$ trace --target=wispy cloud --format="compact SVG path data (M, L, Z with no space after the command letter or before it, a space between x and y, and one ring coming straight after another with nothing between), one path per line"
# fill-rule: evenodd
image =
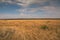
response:
M39 4L43 5L44 2L49 2L51 6L52 5L60 5L59 2L60 4L60 0L0 0L0 2L6 2L11 3L15 3L19 5L27 6L31 4Z
M6 2L11 3L15 3L19 5L26 6L31 5L29 4L40 3L38 4L45 2L49 0L0 0L0 2Z
M29 17L40 17L38 18L43 17L54 17L52 18L57 17L57 18L60 17L60 0L0 0L0 2L5 2L11 4L15 4L23 7L21 8L15 9L18 11L16 12L20 12L16 14L18 15L15 15L11 16L12 17L20 17L18 18L23 17L21 18L26 17L26 18ZM12 14L10 14L5 15L2 16L6 17L8 16L7 15L9 15L8 17L11 17L10 16L10 15ZM1 15L3 14L0 15L2 19L2 17Z

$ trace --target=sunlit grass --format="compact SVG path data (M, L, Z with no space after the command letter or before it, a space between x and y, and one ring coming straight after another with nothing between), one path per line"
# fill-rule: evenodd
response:
M60 40L60 20L0 20L0 40Z

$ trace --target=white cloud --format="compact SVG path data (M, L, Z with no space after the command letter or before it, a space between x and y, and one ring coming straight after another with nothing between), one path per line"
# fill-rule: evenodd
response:
M40 3L48 1L49 0L13 0L15 1L11 0L0 0L0 2L6 2L11 3L15 3L19 5L25 6L25 7L31 4L36 3Z
M4 14L5 15L1 14L0 17L1 18L3 18L12 17L10 18L15 17L20 17L18 18L23 17L60 17L60 7L56 7L57 0L54 1L50 0L13 0L15 1L9 0L0 0L0 2L7 2L13 4L21 5L21 6L25 8L21 9L17 9L17 12L18 10L20 14L19 15L15 15L11 16L11 14L6 14L8 15ZM36 8L26 8L31 4L38 4L43 5L44 2L48 2L47 1L51 4L47 6L43 6L41 8L40 6ZM43 16L41 12L41 15L36 14L38 13L35 14L35 12L40 11L38 10L44 11L44 12ZM2 15L3 15L3 16L2 17Z
M20 13L20 16L27 16L23 13Z
M59 18L60 16L60 7L50 6L45 6L43 7L35 8L31 8L21 9L23 10L19 9L20 14L21 12L22 14L21 15L25 17L25 16L30 17L28 16L35 17L44 17L42 18L46 17L51 18L49 17L54 18ZM44 12L39 14L38 15L37 11L40 11L39 10ZM27 14L27 12L28 12L28 13Z
M19 18L21 17L17 14L13 14L7 13L0 13L0 19L4 19L11 18Z
M28 8L18 9L16 10L20 13L29 14L34 14L38 11L40 10L45 11L41 9L43 8L41 7L37 7L39 8Z
M60 8L52 6L45 6L41 9L44 10L49 13L51 12L54 13L59 13L60 12Z
M4 13L6 14L1 13L0 15L0 19L5 19L16 18L38 18L39 16L35 14L23 14L25 13L16 14Z
M21 6L26 7L30 5L30 4L34 4L35 3L36 4L37 3L42 5L44 2L49 2L51 6L56 6L58 1L60 0L0 0L0 2L5 2L12 3L16 3L18 5L23 5Z

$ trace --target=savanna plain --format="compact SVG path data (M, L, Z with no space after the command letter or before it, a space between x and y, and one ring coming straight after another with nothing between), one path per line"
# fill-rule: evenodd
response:
M60 40L60 20L0 20L0 40Z

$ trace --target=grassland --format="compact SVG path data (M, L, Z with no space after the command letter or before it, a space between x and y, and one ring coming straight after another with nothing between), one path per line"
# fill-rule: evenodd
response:
M60 20L0 20L0 40L60 40Z

